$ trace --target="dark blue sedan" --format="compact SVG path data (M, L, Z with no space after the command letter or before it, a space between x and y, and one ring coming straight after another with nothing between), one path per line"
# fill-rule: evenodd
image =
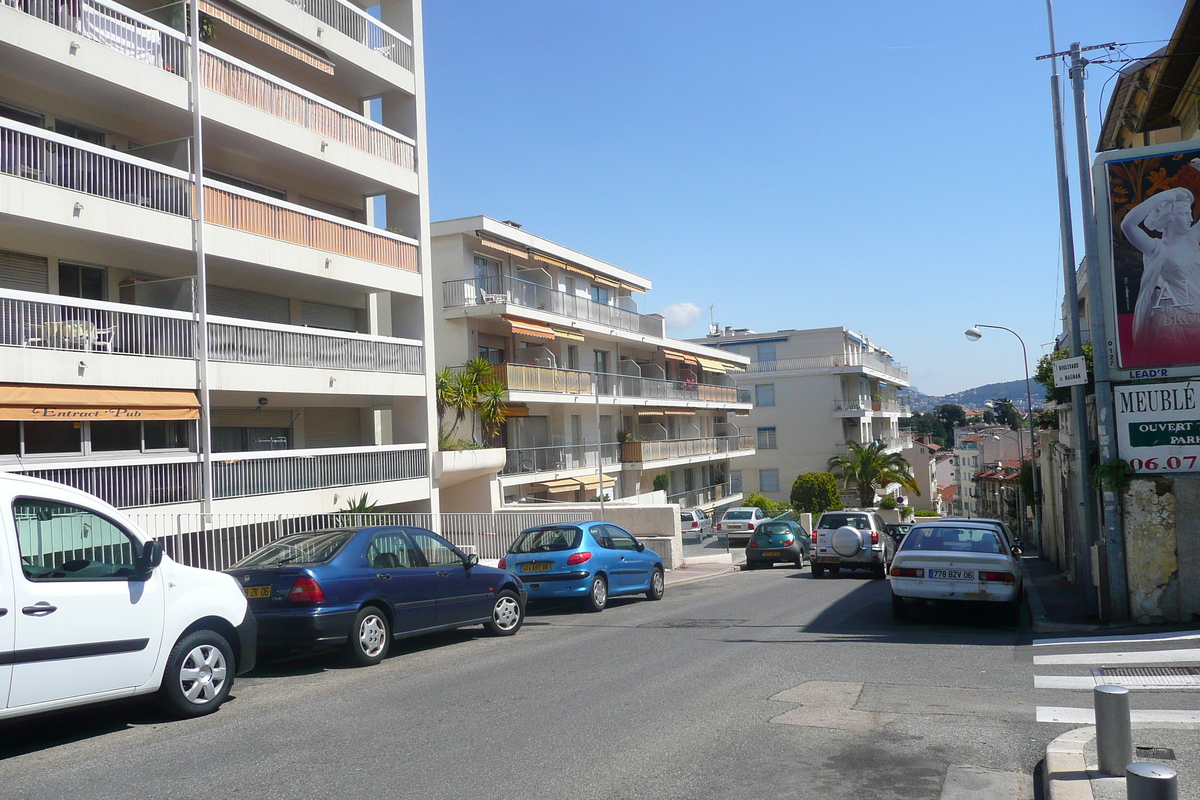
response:
M590 610L599 612L605 608L609 597L645 593L650 600L662 599L665 588L664 571L661 557L619 526L606 522L598 521L546 525L524 531L509 549L499 566L517 574L527 587L531 600L573 598L582 600Z
M478 624L494 635L514 635L523 623L527 593L521 581L509 571L479 565L475 554L466 555L432 531L411 527L370 527L319 531L291 535L265 546L227 570L243 588L258 623L259 651L290 651L345 646L352 661L362 665L376 664L384 658L393 639Z

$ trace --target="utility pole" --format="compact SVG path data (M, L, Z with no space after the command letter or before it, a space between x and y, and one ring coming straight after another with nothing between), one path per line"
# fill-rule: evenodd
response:
M204 242L204 170L202 130L201 94L200 19L198 5L199 0L192 0L188 5L190 32L190 98L193 124L192 161L194 232L194 244L196 263L196 284L194 294L198 327L196 337L198 368L199 397L201 412L199 429L202 475L202 512L211 514L215 494L212 457L211 416L207 314L206 260Z
M1071 44L1071 78L1073 87L1082 217L1085 245L1085 269L1093 302L1089 303L1090 325L1095 348L1097 342L1102 352L1094 353L1095 399L1100 461L1104 463L1117 458L1113 395L1109 374L1108 352L1110 348L1103 311L1103 302L1100 293L1099 238L1096 226L1084 86L1084 74L1087 61L1083 58L1080 43ZM1102 489L1102 514L1103 528L1099 542L1107 555L1108 583L1106 594L1110 621L1127 621L1129 617L1128 598L1123 535L1117 494L1110 486ZM1093 528L1088 538L1097 531Z

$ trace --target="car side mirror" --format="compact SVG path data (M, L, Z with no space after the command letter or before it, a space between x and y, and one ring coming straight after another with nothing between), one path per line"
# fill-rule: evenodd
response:
M464 565L467 570L475 566L479 563L479 559L476 553L470 553L465 556L464 561Z
M1023 551L1022 547L1018 546L1014 546L1012 549L1012 553L1016 556L1023 556Z
M638 541L636 545L637 546L637 550L640 554L642 551L643 553L646 548L645 544L639 541Z
M163 557L164 551L161 543L156 540L152 540L145 543L137 565L142 576L147 577L160 565Z

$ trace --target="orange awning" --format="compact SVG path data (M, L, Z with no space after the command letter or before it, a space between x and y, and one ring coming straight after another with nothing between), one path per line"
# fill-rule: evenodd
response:
M696 357L690 354L665 348L662 351L666 359L676 361L694 366L699 366L699 362Z
M522 405L513 405L505 403L504 406L505 414L506 418L521 417L528 417L530 413L528 406Z
M566 262L543 253L535 251L531 251L532 257L537 261L561 268L566 269L570 269L570 266Z
M528 251L519 247L516 245L504 243L496 240L480 237L481 244L486 247L522 258L528 258Z
M554 480L533 484L532 488L544 490L551 494L576 492L581 488L581 484L575 479L568 478L564 479Z
M516 318L505 315L501 317L509 323L514 334L549 340L554 340L556 335L553 329L547 325L538 322Z
M185 390L152 390L0 385L0 420L75 420L174 420L199 418L199 403L194 392Z

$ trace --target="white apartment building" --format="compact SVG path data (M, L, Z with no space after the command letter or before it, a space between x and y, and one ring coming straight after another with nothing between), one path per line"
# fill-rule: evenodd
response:
M443 506L458 511L480 511L511 503L587 502L603 494L615 502L652 494L656 475L668 476L667 501L686 507L710 508L737 503L742 496L732 481L734 465L754 455L754 438L746 433L743 415L751 409L749 391L737 389L734 375L748 364L749 358L665 336L663 317L640 313L636 298L652 288L648 279L525 231L518 224L477 216L432 224L433 274L442 287L442 310L435 325L438 366L453 368L479 356L493 363L493 375L506 385L507 418L500 439L507 452L497 480L485 476L444 490Z
M426 353L432 319L420 0L381 0L376 15L346 0L198 0L202 14L200 65L208 330L198 320L190 144L193 131L186 4L144 0L0 1L0 312L0 469L50 478L91 491L119 507L199 512L204 494L199 443L205 439L198 391L202 343L208 342L214 512L309 513L334 511L362 492L385 507L438 511L428 445L434 433L432 360Z
M955 428L952 463L954 482L957 487L952 513L956 516L972 517L985 516L982 497L976 476L988 468L1005 461L1015 460L1018 464L1029 452L1029 433L1027 429L1014 431L1004 427Z
M753 406L745 431L756 436L756 454L742 462L740 480L745 492L756 491L778 502L789 502L792 484L798 474L827 470L830 458L846 452L849 441L864 444L876 441L884 442L889 452L900 452L912 446L911 434L899 432L898 420L911 415L908 407L898 400L897 389L909 385L907 369L896 364L890 353L860 335L842 327L761 333L728 327L698 341L730 354L740 354L751 358L747 371L736 376L738 387L752 391Z

